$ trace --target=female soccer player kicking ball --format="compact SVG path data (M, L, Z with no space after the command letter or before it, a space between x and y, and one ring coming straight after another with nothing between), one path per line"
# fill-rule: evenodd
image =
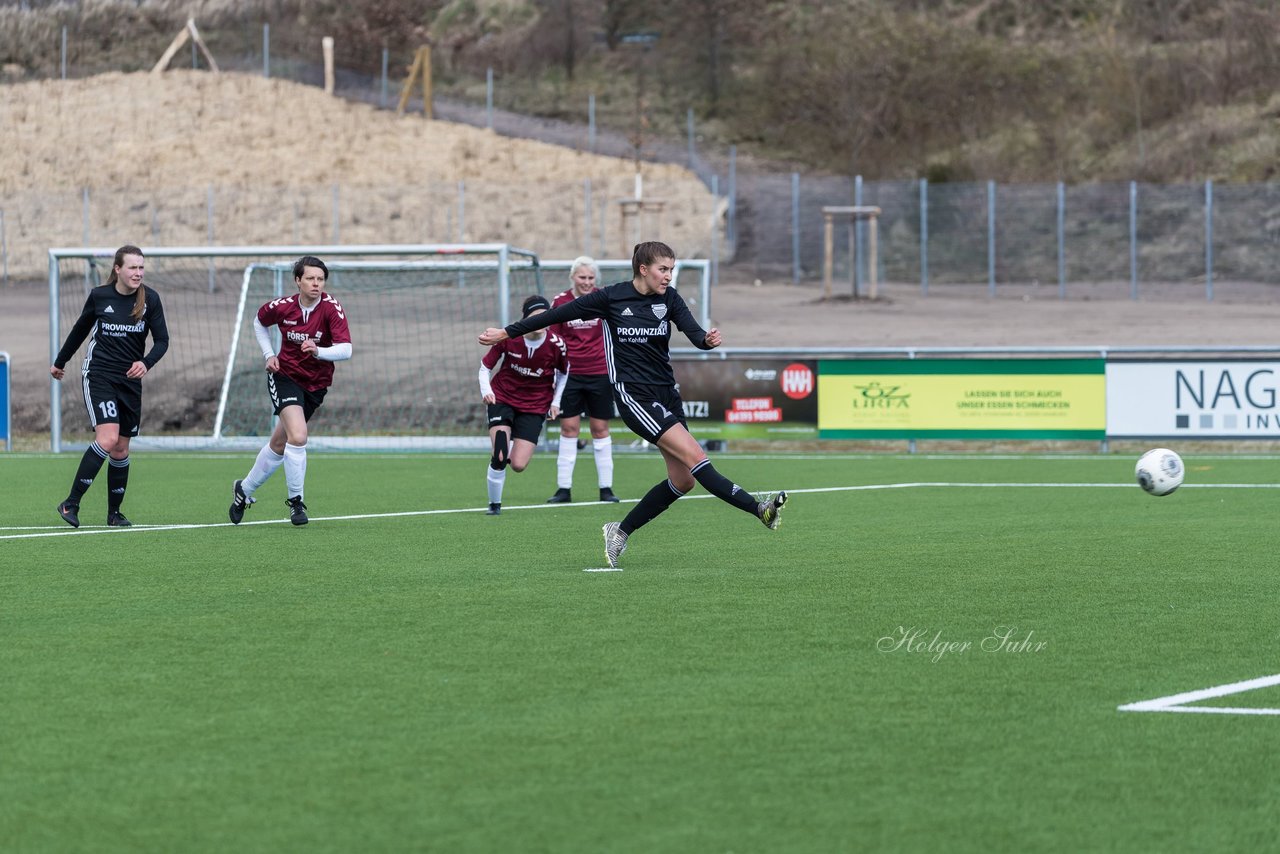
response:
M527 317L502 329L487 328L478 341L488 347L550 325L576 319L595 317L603 318L609 338L605 351L616 403L626 425L639 436L659 448L667 465L667 479L653 487L620 523L614 521L603 526L608 565L615 568L630 536L699 483L716 497L760 519L771 530L777 529L787 494L780 491L760 501L716 471L698 442L688 431L669 356L669 340L672 326L681 330L698 349L710 350L723 342L718 329L703 331L678 293L669 287L675 267L674 252L664 243L650 242L636 245L632 258L633 279L606 287L534 317Z

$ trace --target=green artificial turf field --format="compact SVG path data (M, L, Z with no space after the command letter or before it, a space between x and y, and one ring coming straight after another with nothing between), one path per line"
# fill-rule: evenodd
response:
M0 456L0 841L9 851L1073 851L1264 850L1280 844L1280 783L1270 763L1280 724L1280 642L1275 591L1276 459L1189 457L1187 486L1159 499L1133 486L1130 456L994 457L717 455L719 471L755 492L785 488L792 494L779 532L697 490L632 538L619 572L587 572L605 567L600 528L632 505L542 505L554 489L554 456L541 452L525 474L509 474L502 516L484 517L484 457L312 454L306 484L312 524L295 529L285 521L283 471L265 486L240 528L225 523L231 481L247 470L253 455L135 453L126 510L137 528L103 529L105 476L86 495L76 533L53 512L75 470L77 454ZM656 454L617 454L616 493L634 500L664 475ZM1121 711L1118 707L1173 697L1165 706L1242 710L1210 713ZM595 497L590 453L578 460L575 498ZM1255 691L1175 698L1253 679Z

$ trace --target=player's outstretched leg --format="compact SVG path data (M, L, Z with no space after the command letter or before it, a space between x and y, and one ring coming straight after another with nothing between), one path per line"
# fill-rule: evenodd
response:
M622 531L622 526L620 522L609 522L604 525L602 529L604 539L606 560L611 568L617 568L617 562L627 546L628 535Z
M777 530L781 520L781 512L788 498L786 491L778 491L759 503L758 515L764 525L771 530Z

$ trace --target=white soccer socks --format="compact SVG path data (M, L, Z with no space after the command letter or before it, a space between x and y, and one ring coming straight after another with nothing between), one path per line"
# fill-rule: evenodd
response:
M493 469L492 466L486 466L488 499L490 504L500 504L502 499L502 495L507 472L505 468L498 470Z
M577 454L577 438L567 438L562 434L559 439L559 448L557 462L557 488L571 489Z
M613 472L612 442L611 437L606 437L592 440L594 456L598 477L598 485L600 489L612 488Z
M263 446L249 472L242 481L242 489L247 497L252 496L256 489L262 486L267 480L285 461L285 456L274 453L269 444Z
M290 498L303 496L307 462L306 449L305 445L297 445L286 443L283 459L288 494Z

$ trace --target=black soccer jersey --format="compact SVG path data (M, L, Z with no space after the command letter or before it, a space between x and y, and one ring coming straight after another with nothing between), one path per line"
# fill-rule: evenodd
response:
M674 386L675 380L669 359L669 340L673 326L683 332L697 349L713 349L705 344L706 333L694 318L683 299L674 288L668 288L664 295L638 293L631 281L624 281L592 292L573 301L509 325L504 329L511 338L555 324L577 319L602 318L606 329L605 354L610 382Z
M119 294L114 285L104 285L91 290L80 316L72 328L54 362L55 367L63 368L86 338L91 338L83 363L83 372L139 384L139 380L127 380L124 375L135 361L141 360L150 371L168 349L169 337L159 295L153 288L146 287L143 316L136 320L131 317L136 296ZM147 333L152 337L152 349L144 355Z

